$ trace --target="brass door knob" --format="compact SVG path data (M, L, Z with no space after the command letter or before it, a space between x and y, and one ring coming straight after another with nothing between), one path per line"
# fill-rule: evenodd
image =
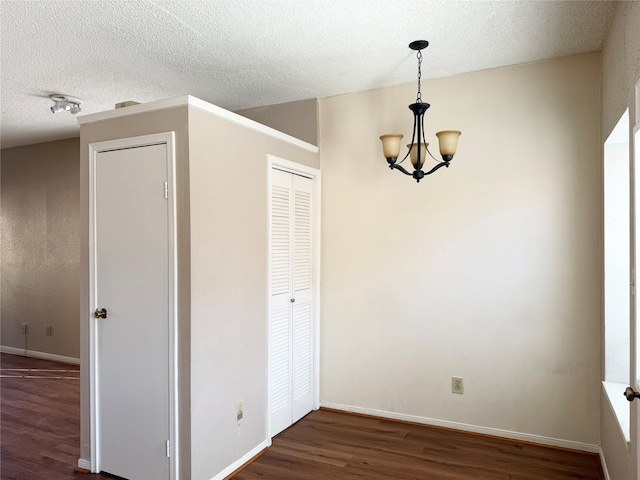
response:
M627 387L625 390L624 395L629 402L631 402L636 398L640 398L640 393L636 391L631 387Z
M107 310L104 308L100 309L96 309L94 313L95 318L107 318Z

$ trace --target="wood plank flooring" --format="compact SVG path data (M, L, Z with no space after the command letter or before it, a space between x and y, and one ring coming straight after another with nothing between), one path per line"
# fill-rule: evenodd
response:
M604 480L597 454L577 452L445 429L353 415L327 410L321 410L312 413L274 439L272 447L232 478L236 480L268 479L277 480L388 480L392 479L413 480L463 480L471 479L494 480Z
M0 359L0 479L5 480L53 480L84 479L98 480L115 478L105 474L93 475L74 472L80 453L79 420L80 413L79 398L79 366L6 354L2 353Z
M325 410L312 413L274 439L273 446L263 455L232 478L239 480L261 479L266 480L465 480L469 479L496 480L604 480L597 455L557 449L437 428L358 416ZM100 480L117 478L106 474L90 475L74 471L79 455L79 370L77 366L5 354L0 355L0 450L0 478L4 480Z

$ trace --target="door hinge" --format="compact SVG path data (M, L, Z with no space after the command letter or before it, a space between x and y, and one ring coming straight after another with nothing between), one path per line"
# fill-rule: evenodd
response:
M171 454L170 445L170 440L167 440L166 443L166 457L169 458L170 458Z
M164 198L167 199L168 199L168 182L164 182Z

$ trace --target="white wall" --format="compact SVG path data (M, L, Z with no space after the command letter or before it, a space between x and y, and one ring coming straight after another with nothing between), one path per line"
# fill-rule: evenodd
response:
M634 87L640 76L640 6L640 2L633 2L616 2L614 14L602 54L602 114L601 139L607 138L626 109L629 108L630 119L636 119ZM637 407L631 409L631 441L628 450L614 416L607 401L603 397L601 416L601 443L611 479L619 480L635 479L637 474L636 467L637 447Z
M451 421L595 444L599 443L601 276L602 221L600 135L600 54L589 54L423 82L423 96L432 106L426 116L427 140L435 142L434 131L455 127L463 132L453 165L418 183L386 166L377 136L398 131L410 139L412 120L407 105L415 100L415 84L321 99L320 104L320 142L323 182L321 401ZM465 395L451 394L451 375L464 377Z
M319 162L317 153L221 119L197 108L189 106L189 139L191 254L191 408L192 479L211 479L267 441L268 239L268 215L267 153L316 168ZM235 404L238 400L243 402L244 417L239 425L235 420Z

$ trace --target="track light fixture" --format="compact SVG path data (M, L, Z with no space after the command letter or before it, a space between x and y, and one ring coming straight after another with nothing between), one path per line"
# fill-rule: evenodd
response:
M76 114L81 112L80 101L73 97L62 95L51 95L50 97L54 104L51 108L51 112L55 114L63 111L67 111L72 114Z
M458 139L462 132L455 130L446 130L435 133L439 140L439 147L442 161L435 158L428 149L429 143L426 142L424 134L424 115L431 104L422 102L421 91L421 74L422 52L429 44L427 40L418 40L409 44L409 48L417 52L418 68L417 98L415 103L408 106L413 113L414 123L411 143L407 145L409 150L401 161L397 162L401 147L400 142L404 135L398 134L388 134L380 136L383 146L383 152L391 170L397 169L407 175L411 175L418 182L426 175L433 173L443 166L448 168L451 161L456 151ZM423 172L422 169L427 153L438 163L428 172ZM400 164L409 157L414 169L412 173L403 168Z

